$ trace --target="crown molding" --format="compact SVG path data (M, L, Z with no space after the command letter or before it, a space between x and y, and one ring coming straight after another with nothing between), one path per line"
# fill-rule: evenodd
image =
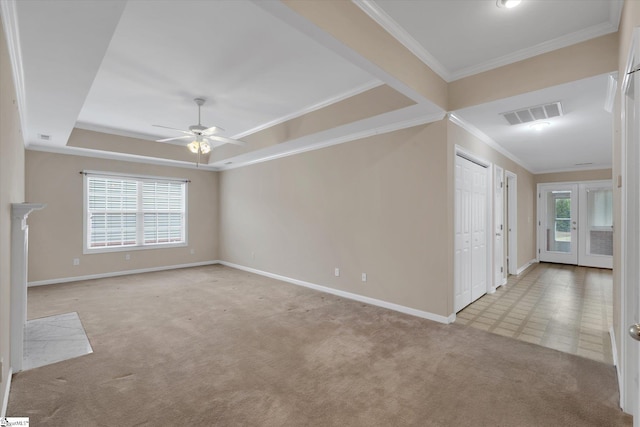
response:
M453 71L449 70L443 65L379 6L372 0L351 0L356 5L394 37L398 41L447 82L451 82L459 79L524 60L532 57L618 31L622 10L623 0L611 0L610 5L610 12L608 21L521 50L468 67Z
M401 26L380 7L371 0L352 0L352 2L389 33L399 42L422 61L426 65L447 82L452 81L452 74L414 38Z
M275 147L269 147L261 152L255 152L233 158L228 158L211 164L220 171L238 168L320 149L352 141L438 121L444 119L445 111L440 112L421 114L425 110L419 104L399 110L394 111L360 121L282 143ZM375 123L385 123L376 127Z
M452 80L456 80L507 65L524 60L546 53L618 31L617 26L613 26L610 22L604 22L545 42L500 57L458 70L452 73Z
M193 162L165 159L138 155L90 149L78 147L62 146L47 146L33 143L29 145L28 150L86 157L114 160L163 166L202 170L213 171L219 170L215 167L207 164L202 164L197 165Z
M242 132L231 137L233 139L241 139L250 135L277 125L313 112L362 93L374 88L378 87L384 84L384 83L378 80L373 80L369 82L315 104L308 106L297 111Z
M533 174L537 173L533 169L520 159L511 153L479 129L450 112L448 115L450 121L467 131L498 152Z
M22 56L20 45L19 29L16 2L15 0L4 0L0 2L0 14L5 32L10 61L13 73L13 78L16 95L16 99L23 137L26 135L27 123L26 114L26 97Z
M605 170L612 169L612 165L594 164L596 165L591 165L587 167L583 166L577 166L572 168L568 168L546 169L535 171L535 175L547 174L552 173L577 172L582 171L601 170Z
M154 141L165 137L130 131L122 129L118 129L106 126L95 124L83 122L76 122L74 127L79 129L114 135L145 140Z

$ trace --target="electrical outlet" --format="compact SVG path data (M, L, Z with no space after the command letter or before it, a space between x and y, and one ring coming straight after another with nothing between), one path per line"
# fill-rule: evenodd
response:
M127 261L131 259L131 258L130 254L125 254L125 260L127 260Z
M77 266L81 263L80 262L79 258L74 258L73 261L73 265L75 266Z
M334 273L336 277L340 276L340 270L339 268L335 268Z
M191 255L194 255L195 253L195 249L191 249L190 252Z
M366 273L362 273L361 278L362 282L366 282L367 280L367 275Z

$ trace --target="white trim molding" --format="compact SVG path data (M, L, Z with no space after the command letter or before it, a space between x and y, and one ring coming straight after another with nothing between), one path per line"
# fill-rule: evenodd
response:
M90 275L61 278L36 281L29 282L28 285L30 287L64 283L89 280L113 277L136 274L161 271L177 269L194 267L218 264L218 260L214 260L210 261L207 261L192 263L167 266L155 267L140 269L119 271L117 272L102 273Z
M618 387L619 387L619 393L621 397L623 392L622 388L621 373L621 367L618 358L617 348L616 344L615 333L613 326L611 326L609 331L611 343L613 363L615 367L616 371Z
M388 309L445 324L449 324L455 322L455 313L448 316L443 316L389 302L368 297L304 281L240 265L224 261L219 261L219 264L229 267L263 276L326 293L357 301Z
M412 36L399 24L374 2L370 0L351 0L356 5L371 18L382 27L406 48L422 61L426 65L443 79L448 82L452 81L453 77L451 72L432 55Z
M498 152L511 160L529 172L534 173L531 167L526 165L524 162L512 154L487 135L474 126L459 117L453 113L448 113L449 120L454 124L462 128Z
M8 406L8 402L10 391L13 372L12 368L10 368L7 373L6 384L4 392L4 396L2 404L2 406L0 414L0 419L4 418L6 415L7 408Z
M27 129L26 108L26 95L24 81L24 73L20 39L19 34L17 10L16 6L17 0L0 1L0 14L5 32L7 43L13 74L13 78L16 94L16 100L19 113L21 129Z
M538 263L540 262L536 259L532 259L524 265L518 268L517 273L516 275L519 276L520 275L526 270L533 265Z
M374 80L354 88L346 92L342 93L296 111L292 113L278 118L242 132L233 136L232 139L241 139L258 132L305 115L329 106L333 104L363 93L374 88L381 86L384 83L379 80Z

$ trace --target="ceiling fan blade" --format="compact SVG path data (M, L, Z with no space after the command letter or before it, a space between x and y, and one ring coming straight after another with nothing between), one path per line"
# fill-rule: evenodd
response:
M191 135L184 135L186 136L182 136L169 138L164 139L156 140L156 142L166 142L174 140L186 139L193 138L193 136Z
M151 126L158 127L173 130L190 135L192 135L194 134L190 131L169 127L160 125L153 125Z
M206 138L212 140L221 142L226 143L234 144L235 145L244 146L246 143L244 141L236 140L216 135L207 135Z
M206 129L202 131L202 135L207 135L205 136L211 135L215 133L220 131L224 132L224 129L220 127L216 126L212 126L212 127Z

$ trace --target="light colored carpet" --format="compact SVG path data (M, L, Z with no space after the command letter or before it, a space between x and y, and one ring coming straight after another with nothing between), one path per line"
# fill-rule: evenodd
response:
M14 375L7 415L29 417L33 426L147 426L169 425L216 426L603 426L631 425L631 418L620 411L614 368L602 363L460 325L443 325L220 266L205 267L34 288L29 289L29 318L78 311L95 353Z

